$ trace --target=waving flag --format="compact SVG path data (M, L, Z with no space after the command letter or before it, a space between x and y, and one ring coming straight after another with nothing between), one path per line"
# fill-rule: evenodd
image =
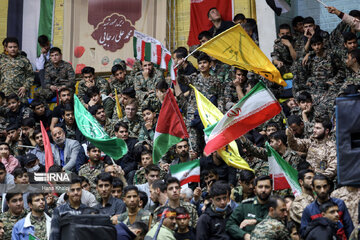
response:
M182 163L170 166L170 172L172 176L177 178L180 182L180 186L181 186L187 183L194 182L200 182L200 163L199 159L191 161Z
M205 154L208 155L224 146L243 135L254 128L270 119L281 112L281 107L279 103L265 86L263 82L259 82L251 91L229 110L213 129L210 135L204 150Z
M54 163L52 151L50 141L47 133L41 120L40 123L40 124L42 136L44 146L45 154L45 170L47 173L49 169Z
M110 157L114 159L119 159L126 154L128 150L125 141L119 138L112 138L105 132L103 128L99 123L85 108L81 103L77 96L74 94L74 100L75 110L74 112L77 125L79 129L82 133L87 139L89 141Z
M161 108L158 119L156 127L154 139L153 154L153 162L156 164L164 154L168 151L170 147L180 142L182 139L189 138L184 121L181 114L175 98L171 90L168 90Z

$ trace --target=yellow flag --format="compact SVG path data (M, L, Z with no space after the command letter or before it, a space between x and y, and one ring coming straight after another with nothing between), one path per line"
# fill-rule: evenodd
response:
M282 78L280 73L277 69L238 23L236 25L208 41L196 50L202 51L215 58L225 63L241 69L245 69L251 71L264 77L270 81L286 87L286 82Z
M120 105L117 93L117 91L115 88L115 93L116 109L119 120L120 119L124 116L123 115L122 110Z
M222 119L223 115L221 111L217 108L200 92L196 88L190 84L190 87L193 88L195 94L199 115L204 126L206 128L216 123ZM244 169L248 170L253 171L249 166L247 162L240 156L237 145L234 141L227 145L217 151L226 164L233 167L240 169Z

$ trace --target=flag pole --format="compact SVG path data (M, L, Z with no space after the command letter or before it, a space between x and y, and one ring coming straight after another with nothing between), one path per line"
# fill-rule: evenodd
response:
M198 48L197 48L189 54L184 58L183 59L185 62L187 59L188 58L196 52ZM181 64L177 64L174 68L175 69Z
M318 2L324 6L324 7L328 7L326 4L319 0L315 0Z

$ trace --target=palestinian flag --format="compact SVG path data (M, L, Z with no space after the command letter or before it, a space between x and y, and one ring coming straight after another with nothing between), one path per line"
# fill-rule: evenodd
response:
M200 182L200 160L198 159L196 160L195 160L170 166L170 172L172 176L177 178L180 182L180 186L192 182Z
M134 57L141 61L146 61L151 62L163 69L170 71L171 80L175 83L176 73L170 51L166 49L160 41L145 34L134 30L133 43Z
M55 0L2 0L0 3L0 15L2 19L2 25L0 29L0 36L3 40L6 36L15 37L19 40L19 49L20 49L27 53L27 57L30 61L35 69L35 60L40 54L40 47L37 41L39 35L46 35L52 43L54 27Z
M272 94L265 86L263 82L259 82L251 91L229 110L217 124L212 131L205 147L204 152L207 156L238 138L281 112L281 107L279 103Z
M189 138L186 127L172 91L169 89L164 99L159 115L155 131L154 141L153 148L153 162L156 164L164 154L168 151L170 147L180 142L182 139Z
M287 162L270 146L268 142L266 142L266 146L268 155L269 169L270 175L273 180L273 190L280 190L287 189L291 188L293 193L295 197L301 193L301 188L298 182L298 172Z

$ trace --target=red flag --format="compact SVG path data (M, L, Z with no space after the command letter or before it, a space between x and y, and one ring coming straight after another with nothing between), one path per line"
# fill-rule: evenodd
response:
M207 15L208 11L215 6L221 15L223 21L232 21L232 0L191 0L190 13L191 18L189 35L188 40L188 45L191 46L199 44L198 35L200 32L209 30L213 26Z
M50 141L47 133L42 122L40 120L41 130L43 141L45 153L45 169L47 173L49 169L54 163L52 151Z

